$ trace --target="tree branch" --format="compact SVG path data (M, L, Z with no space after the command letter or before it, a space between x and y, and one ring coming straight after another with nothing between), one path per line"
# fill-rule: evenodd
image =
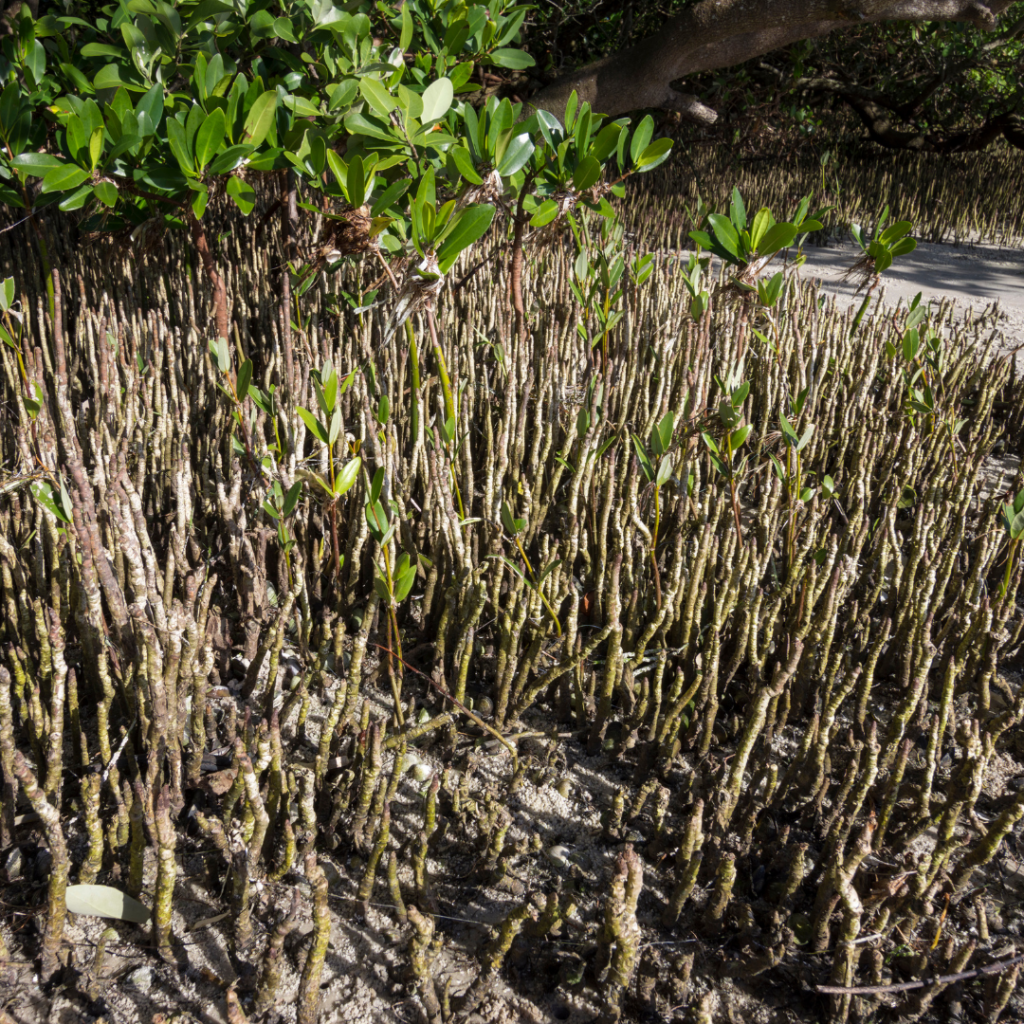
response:
M613 117L641 108L680 109L680 98L670 84L693 74L736 64L803 39L820 36L855 25L891 20L968 22L989 31L1012 0L798 0L701 0L667 23L662 33L565 77L539 91L531 100L531 106L562 116L569 94L575 90L581 102L588 101L595 110ZM686 114L697 109L683 101Z

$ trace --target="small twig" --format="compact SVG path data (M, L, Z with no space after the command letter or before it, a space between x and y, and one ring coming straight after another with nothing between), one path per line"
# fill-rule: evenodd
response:
M134 720L125 731L117 748L103 771L101 779L102 784L105 785L109 776L111 769L120 757L123 751L131 732L135 724Z
M454 284L453 291L457 291L464 287L475 275L482 267L500 253L503 247L502 245L497 245L490 253L481 259L472 267L467 271L459 281Z
M404 667L425 678L432 687L443 697L453 703L475 723L480 727L492 735L509 751L513 760L514 770L518 771L519 764L517 754L513 745L493 727L489 725L471 711L457 699L444 689L428 675L410 664L386 646L371 642L369 646L374 646L398 659Z
M816 991L821 994L836 995L867 995L893 993L917 989L939 984L945 984L975 978L980 976L999 973L1011 966L1024 962L1024 954L1016 957L968 971L916 981L879 986L846 987L821 985L816 986Z

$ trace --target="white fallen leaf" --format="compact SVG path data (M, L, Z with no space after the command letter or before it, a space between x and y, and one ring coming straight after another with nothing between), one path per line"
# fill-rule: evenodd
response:
M129 921L141 924L148 922L151 912L138 901L126 894L112 887L103 885L72 885L67 887L65 897L67 910L73 913Z

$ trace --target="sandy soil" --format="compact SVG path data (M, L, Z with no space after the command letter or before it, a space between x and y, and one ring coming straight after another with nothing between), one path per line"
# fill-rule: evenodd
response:
M882 296L885 303L911 302L919 291L924 300L935 302L952 299L959 305L979 312L999 302L1000 323L1011 349L1024 343L1024 248L1005 248L985 243L957 246L921 242L914 252L896 259L882 277ZM820 279L822 292L848 304L859 303L864 294L856 295L856 282L841 280L861 252L853 241L844 241L821 247L808 246L805 250L807 261L800 272L805 280ZM1023 365L1018 353L1018 367Z

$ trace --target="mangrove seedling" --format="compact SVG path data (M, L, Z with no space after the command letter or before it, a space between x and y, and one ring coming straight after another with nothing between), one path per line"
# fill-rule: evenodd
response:
M558 636L563 635L557 614L542 589L543 582L554 570L560 564L560 560L556 560L551 563L538 574L534 570L523 547L520 536L527 526L526 519L514 517L508 502L503 500L501 510L501 521L506 531L510 534L518 549L527 570L526 576L515 563L503 556L489 556L499 558L506 566L537 593L553 622Z
M746 440L751 430L751 425L743 423L742 406L750 390L749 382L737 382L743 367L730 372L725 381L715 375L715 381L725 396L719 403L718 413L723 430L722 438L717 441L706 431L702 432L702 436L709 450L712 464L717 473L725 478L729 485L735 526L738 541L741 547L743 542L738 496L738 484L744 474L748 459L747 455L737 462L735 456Z
M298 407L299 416L316 439L327 447L329 477L325 479L319 474L312 474L312 478L321 486L328 496L331 531L331 544L334 580L338 579L340 571L340 560L336 503L354 484L358 476L361 464L360 457L353 458L337 472L333 448L341 435L342 419L338 401L354 380L355 370L351 371L340 386L337 372L328 357L324 362L320 370L313 369L310 374L312 386L326 423L304 407Z
M1000 589L1000 597L1005 598L1008 592L1013 572L1017 548L1024 533L1024 489L1022 489L1011 502L1006 503L999 521L1005 533L1007 545L1006 566L1003 582Z
M667 453L671 444L674 427L674 413L669 411L651 431L650 440L653 459L646 449L639 435L633 434L633 441L641 468L648 483L654 485L654 521L651 533L650 552L655 584L657 610L661 611L661 592L660 575L657 562L657 547L660 524L660 490L671 478L674 467L674 461Z
M804 485L802 467L802 452L809 442L814 430L814 423L808 424L802 434L798 433L792 422L785 414L780 412L780 428L786 448L785 466L771 453L769 457L775 472L787 491L789 507L789 518L787 552L787 563L791 572L795 559L797 502L807 504L814 495L816 489ZM790 414L796 422L802 414L809 390L806 386L796 397L790 399Z

